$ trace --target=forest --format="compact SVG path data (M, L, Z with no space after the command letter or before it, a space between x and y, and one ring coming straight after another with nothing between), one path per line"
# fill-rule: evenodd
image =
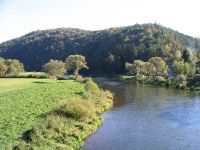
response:
M182 59L187 62L194 61L198 62L200 54L200 39L191 37L178 32L169 28L167 28L157 24L136 24L133 26L111 28L98 31L89 31L72 28L64 28L45 30L40 30L29 33L23 36L0 44L0 57L7 59L17 59L24 64L25 70L30 71L41 71L43 65L53 59L64 61L67 56L74 54L79 54L85 56L88 62L89 70L82 71L82 73L92 73L96 74L100 73L109 74L120 74L126 72L125 62L131 63L135 60L147 61L153 57L161 57L168 64L174 61L177 53L180 53Z

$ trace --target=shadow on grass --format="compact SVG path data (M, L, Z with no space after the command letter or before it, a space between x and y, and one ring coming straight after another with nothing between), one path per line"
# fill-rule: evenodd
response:
M83 95L85 93L83 92L76 92L73 94L79 95Z
M39 115L38 114L37 118L42 119L46 118L48 115L53 114L54 111L53 110Z
M48 82L42 81L35 81L32 83L41 84L48 84Z

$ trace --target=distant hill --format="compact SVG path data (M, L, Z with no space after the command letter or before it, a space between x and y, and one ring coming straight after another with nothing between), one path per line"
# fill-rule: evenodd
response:
M136 59L147 60L154 56L159 56L169 61L170 61L177 50L180 50L183 55L188 48L194 50L200 48L200 40L183 34L168 28L155 24L143 24L141 25L137 24L133 26L113 28L97 31L89 31L71 28L63 28L39 31L35 31L18 38L0 44L0 57L18 59L24 63L26 71L40 71L42 65L49 61L51 59L56 59L65 60L66 57L71 54L81 54L86 56L90 69L89 71L97 73L122 73L126 70L124 66L125 62L131 62Z

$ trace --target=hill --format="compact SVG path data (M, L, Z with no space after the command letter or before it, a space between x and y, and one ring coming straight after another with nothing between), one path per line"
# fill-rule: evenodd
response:
M71 54L81 54L85 56L88 62L90 68L89 72L102 73L123 73L125 70L124 62L131 62L136 59L147 60L154 56L159 56L170 61L178 50L181 52L183 57L186 55L188 49L196 50L200 48L200 40L183 34L168 28L155 24L143 24L141 25L137 24L133 26L113 28L97 31L89 31L71 28L63 28L47 30L35 31L18 38L0 44L0 57L19 59L25 65L25 69L29 71L40 71L42 65L49 61L51 59L56 59L65 60L66 57Z

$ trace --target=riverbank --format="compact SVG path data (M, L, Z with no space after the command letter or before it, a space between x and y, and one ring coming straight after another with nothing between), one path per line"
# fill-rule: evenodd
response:
M170 77L154 76L146 76L142 75L136 76L126 75L122 75L118 77L120 78L118 79L123 80L132 80L137 81L141 83L148 84L156 85L170 87L184 90L193 91L199 93L200 93L200 75L196 75L187 79L183 76L174 77Z
M105 111L112 107L112 94L108 91L102 90L90 79L84 83L77 82L72 80L62 80L56 81L48 79L0 79L0 83L1 108L0 106L1 113L0 120L1 140L0 145L1 149L68 149L79 149L84 143L85 138L97 129L102 123L101 114Z

